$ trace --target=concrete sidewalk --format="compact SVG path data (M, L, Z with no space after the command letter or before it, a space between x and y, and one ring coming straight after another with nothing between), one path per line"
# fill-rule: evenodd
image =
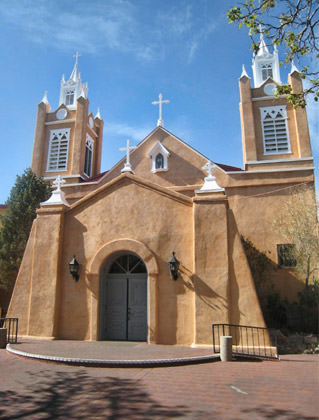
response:
M146 367L167 366L210 362L219 360L219 355L213 354L212 346L199 347L195 348L185 346L148 344L144 342L108 341L86 341L64 340L22 339L16 344L8 344L6 350L17 355L41 360L78 365L97 366L106 366L110 367L115 366L132 367L137 366Z

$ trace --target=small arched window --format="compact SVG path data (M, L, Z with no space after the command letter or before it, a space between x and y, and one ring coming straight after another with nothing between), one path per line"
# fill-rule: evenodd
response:
M170 154L168 150L164 147L160 141L156 141L158 142L156 143L148 154L149 157L151 157L152 161L151 171L154 173L158 172L167 171L168 169L168 158Z
M74 103L74 98L75 94L74 90L67 90L65 93L65 105L73 105Z
M262 79L263 81L267 80L268 77L273 78L272 64L264 64L262 67Z
M155 169L163 169L164 167L164 158L162 154L160 153L159 152L156 156L155 163Z

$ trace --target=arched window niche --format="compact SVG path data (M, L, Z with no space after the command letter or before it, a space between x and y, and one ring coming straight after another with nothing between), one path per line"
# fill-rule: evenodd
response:
M168 158L170 154L168 150L163 146L161 142L158 141L153 147L149 153L148 155L152 158L151 172L155 173L162 171L167 171L168 169Z
M163 169L164 167L164 158L162 154L160 153L159 152L156 156L155 161L155 168L156 170L160 169Z

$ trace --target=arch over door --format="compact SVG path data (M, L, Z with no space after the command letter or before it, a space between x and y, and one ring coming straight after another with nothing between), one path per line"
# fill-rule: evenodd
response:
M133 254L125 254L117 257L111 264L107 263L102 271L100 293L100 340L122 340L143 341L147 341L147 271L144 263L140 258Z

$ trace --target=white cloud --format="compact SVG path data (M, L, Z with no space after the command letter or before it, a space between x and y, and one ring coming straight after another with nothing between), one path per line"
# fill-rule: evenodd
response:
M193 59L196 51L199 45L206 40L213 30L215 30L216 26L217 26L215 22L212 21L207 24L203 26L201 30L197 33L196 32L194 36L189 49L188 60L190 63Z
M26 35L34 42L65 51L73 51L78 48L82 52L97 54L101 53L108 49L116 49L121 52L131 52L138 57L149 60L152 55L152 47L149 42L139 39L137 8L133 3L127 0L112 0L92 2L49 2L42 0L3 0L0 15L4 21L16 26L20 32Z
M174 7L170 10L165 12L166 13L160 12L158 15L158 20L161 25L165 26L166 30L170 32L174 32L179 35L182 35L187 32L192 28L192 15L191 6L187 5L184 9L178 7Z
M197 11L201 10L197 7L195 11L190 4L186 4L183 8L179 6L172 6L170 10L168 10L164 13L159 13L158 18L158 22L163 28L162 33L166 35L167 42L174 42L174 39L182 40L187 52L187 58L189 63L194 59L195 54L202 44L216 27L216 23L212 20L208 20L207 16Z
M135 55L138 60L146 62L162 58L168 50L177 44L181 53L186 52L189 61L193 60L195 53L203 42L215 27L212 23L203 23L201 8L193 9L191 5L186 3L182 6L177 7L173 5L164 12L155 13L151 21L144 12L143 5L132 0L97 0L93 2L71 0L67 2L40 0L1 0L0 17L3 22L11 25L21 34L37 44L68 52L78 50L83 53L102 54L111 49L122 53Z
M196 51L198 47L198 42L193 40L190 47L188 57L188 62L191 62L193 59Z
M136 127L128 125L124 123L118 123L114 122L104 121L104 136L117 136L125 138L129 138L135 141L141 141L151 132L153 128L149 127Z

